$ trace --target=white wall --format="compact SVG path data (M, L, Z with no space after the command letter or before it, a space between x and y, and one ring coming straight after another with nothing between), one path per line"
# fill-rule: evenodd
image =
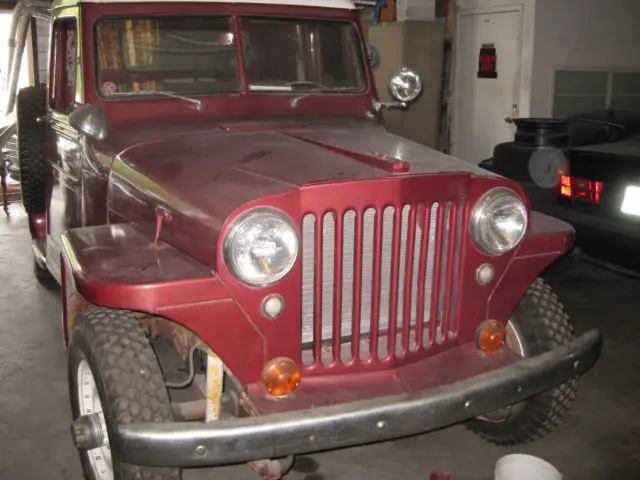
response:
M534 56L534 29L536 17L536 0L457 0L458 10L463 10L488 9L500 7L521 5L523 10L522 56L520 82L519 114L523 117L529 116L530 112L532 83Z
M535 38L532 91L531 96L532 105L531 116L552 116L554 73L556 69L568 68L627 68L640 70L640 0L537 0L535 24Z

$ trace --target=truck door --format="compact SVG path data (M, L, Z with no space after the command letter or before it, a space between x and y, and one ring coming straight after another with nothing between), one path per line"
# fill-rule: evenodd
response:
M52 30L52 43L50 53L49 89L46 146L47 159L50 163L47 198L47 237L46 248L48 265L53 274L60 279L60 265L61 235L67 230L80 225L81 212L82 152L79 134L69 123L69 115L73 108L76 97L76 82L78 66L78 34L77 21L75 17L62 17L55 20Z

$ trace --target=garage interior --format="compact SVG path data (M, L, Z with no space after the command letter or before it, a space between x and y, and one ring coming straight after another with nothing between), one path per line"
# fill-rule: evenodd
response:
M389 100L385 83L394 65L408 64L420 72L426 85L423 96L410 110L384 113L388 130L476 165L492 155L495 144L512 141L516 127L505 118L562 117L602 108L626 108L640 113L640 34L633 22L640 17L640 3L632 0L397 0L387 0L372 8L370 2L360 11L367 38L376 48L381 60L374 74L381 99ZM385 479L426 479L433 472L447 472L453 480L489 480L500 457L512 453L527 453L547 460L569 479L640 479L640 420L635 413L640 407L640 386L635 379L640 368L640 330L637 324L639 275L579 258L568 272L549 271L547 278L564 304L579 334L595 327L603 332L605 343L601 360L582 379L575 405L562 426L546 438L525 446L504 448L490 446L459 425L424 435L373 445L299 457L286 480ZM3 190L6 213L0 211L0 376L0 479L83 479L77 453L69 437L70 414L68 397L66 352L61 340L59 288L42 286L34 277L28 220L20 201L20 182L5 169ZM48 23L34 18L22 63L18 87L46 82ZM491 44L497 53L499 80L505 71L509 77L490 95L485 82L478 82L478 45ZM245 465L207 470L185 470L185 479L247 480L257 477ZM8 34L13 2L0 2L2 35ZM17 154L15 135L2 148L6 169ZM7 40L1 38L2 88L6 86ZM499 25L508 35L484 38L496 29L482 29L483 24ZM500 63L511 54L515 63ZM0 100L4 106L7 91L1 91Z

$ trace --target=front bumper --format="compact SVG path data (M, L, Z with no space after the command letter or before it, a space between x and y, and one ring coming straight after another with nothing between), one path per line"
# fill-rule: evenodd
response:
M584 373L597 361L602 347L601 333L592 329L570 344L532 358L527 358L508 366L454 383L409 394L396 395L307 410L205 423L134 424L121 426L111 444L125 463L150 466L196 467L246 462L259 459L267 459L376 442L425 432L448 426L523 400Z

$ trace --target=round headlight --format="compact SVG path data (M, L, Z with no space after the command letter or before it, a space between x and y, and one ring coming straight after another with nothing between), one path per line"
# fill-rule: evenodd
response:
M233 274L242 281L250 285L259 286L271 284L284 277L291 269L295 263L298 252L298 239L295 226L285 214L277 210L269 208L257 208L244 213L235 219L228 231L224 243L224 250L225 262Z
M495 188L486 193L477 203L472 211L471 230L473 238L478 248L485 253L492 255L505 253L515 248L525 235L528 221L526 208L520 197L512 190L505 188Z
M389 83L389 90L393 98L399 102L408 103L414 101L419 96L422 91L422 81L419 75L414 71L406 67L403 67L391 76Z

